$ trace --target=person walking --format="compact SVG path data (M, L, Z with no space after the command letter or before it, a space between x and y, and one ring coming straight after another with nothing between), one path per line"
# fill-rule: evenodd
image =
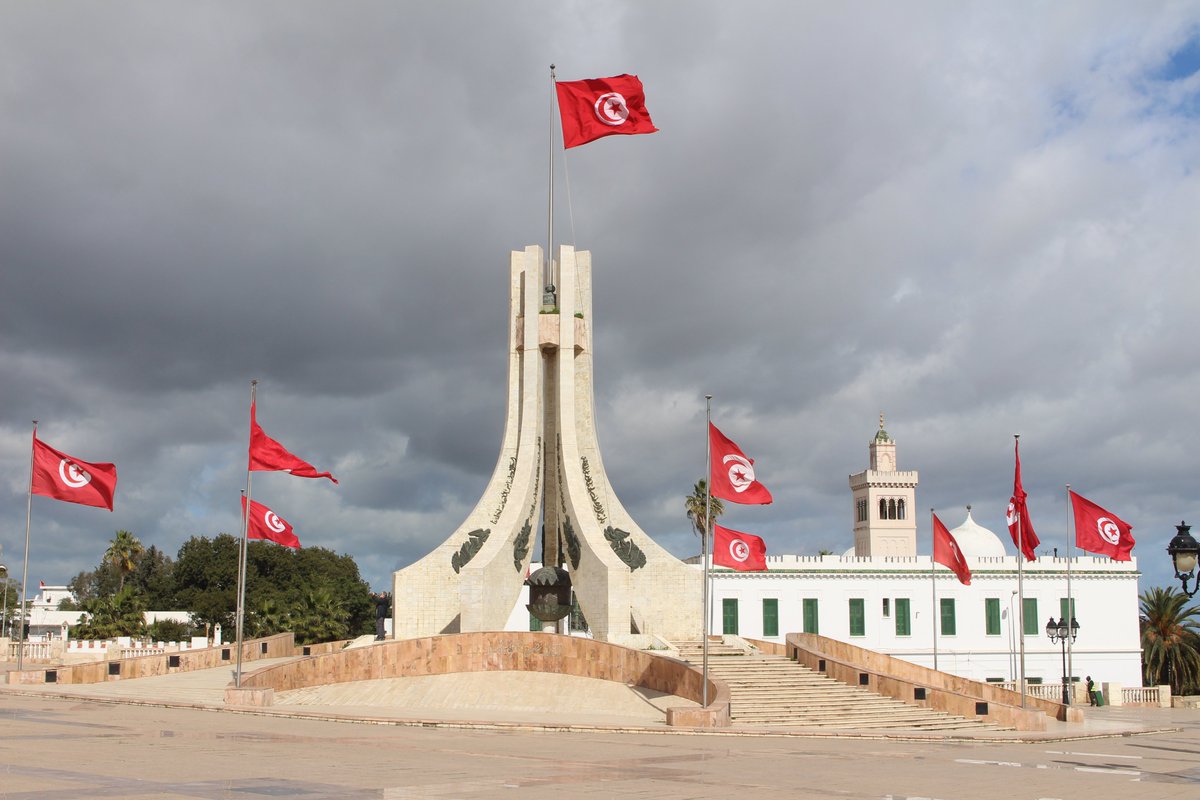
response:
M1089 701L1089 705L1093 706L1097 705L1093 680L1090 675L1086 677L1086 688Z

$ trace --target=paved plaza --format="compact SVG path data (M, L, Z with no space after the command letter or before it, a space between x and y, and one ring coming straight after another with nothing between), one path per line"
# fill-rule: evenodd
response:
M1034 736L1009 734L946 738L921 734L835 735L813 731L702 733L674 732L637 710L655 698L620 697L629 687L560 683L539 704L530 700L538 684L504 684L509 706L498 700L479 706L476 682L372 690L390 706L339 705L347 696L332 694L306 705L285 702L257 714L222 710L216 693L229 679L228 669L84 686L0 688L0 799L45 800L52 798L449 798L786 798L937 798L941 800L1080 798L1195 798L1200 796L1200 709L1088 708L1085 724Z

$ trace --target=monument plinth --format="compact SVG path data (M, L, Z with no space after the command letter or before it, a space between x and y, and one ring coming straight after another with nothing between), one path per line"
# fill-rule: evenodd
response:
M544 530L543 557L548 565L567 568L579 604L595 638L620 643L631 634L655 634L667 639L696 638L701 632L701 574L665 551L643 532L620 503L605 472L596 435L593 395L591 277L590 253L562 245L557 254L558 285L552 290L540 282L543 249L532 245L511 255L509 371L506 421L499 459L481 499L455 532L423 559L394 574L394 629L396 638L502 629L520 593L536 544L536 530Z

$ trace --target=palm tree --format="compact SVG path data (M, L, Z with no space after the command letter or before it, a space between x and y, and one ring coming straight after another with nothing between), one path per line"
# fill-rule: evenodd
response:
M1194 606L1186 608L1189 598L1176 590L1155 587L1142 594L1140 623L1144 680L1147 685L1171 684L1173 694L1200 685L1200 607Z
M723 503L716 497L711 497L711 520L706 520L706 504L707 482L704 478L695 483L692 494L685 498L685 507L687 516L697 536L702 537L706 531L710 529L709 523L713 523L724 511Z
M307 644L332 641L344 638L349 632L348 623L349 613L341 607L331 591L324 587L319 587L304 593L291 611L290 618L292 628L298 644Z
M102 559L104 563L112 564L118 571L120 578L118 590L123 589L126 576L132 573L136 568L138 560L145 551L145 549L138 539L130 532L126 530L118 530L111 542Z

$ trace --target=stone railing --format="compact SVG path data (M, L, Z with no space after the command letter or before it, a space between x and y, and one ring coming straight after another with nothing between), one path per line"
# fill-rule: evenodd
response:
M226 688L227 705L272 705L274 692L352 681L483 671L527 671L579 676L634 685L701 703L704 695L702 671L677 660L592 639L545 633L495 631L455 634L382 642L374 646L316 655L268 667L243 676L240 688ZM718 727L729 726L729 688L723 681L708 679L708 706L667 708L666 723L671 726Z
M937 671L877 652L815 634L791 633L786 636L786 655L813 670L852 686L858 686L912 705L930 708L962 717L984 719L1002 726L1024 731L1046 730L1046 717L1072 722L1082 721L1083 713L1079 708L1027 695L1025 708L1021 706L1020 695L1004 688Z
M52 657L52 643L48 641L25 641L24 646L24 659L28 661L49 661ZM21 642L10 642L8 648L8 661L17 661L20 653Z

